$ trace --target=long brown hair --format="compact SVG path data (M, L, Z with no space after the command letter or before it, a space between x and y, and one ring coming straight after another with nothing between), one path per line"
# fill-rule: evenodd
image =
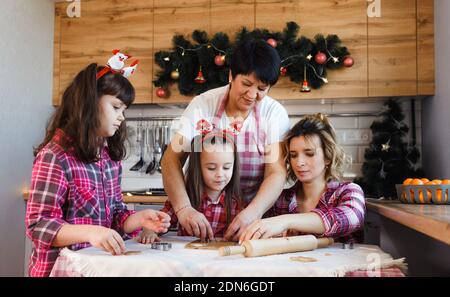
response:
M296 180L296 176L290 164L290 159L289 148L291 140L295 137L303 136L307 139L314 135L319 137L324 154L325 161L329 161L331 163L326 167L325 174L325 180L335 179L338 180L342 178L344 166L352 162L351 161L350 157L345 154L343 148L338 144L334 129L330 123L328 117L320 113L312 115L308 115L304 117L296 124L290 130L285 137L284 142L284 150L285 162L287 167L288 179L294 181Z
M201 135L194 137L191 144L191 153L190 151L188 166L186 174L186 190L193 208L198 210L201 204L201 200L204 189L203 175L202 174L200 158L201 153L205 144ZM234 158L233 171L231 179L224 189L225 193L225 205L227 221L227 226L231 221L231 205L232 199L235 199L241 209L242 205L240 186L240 165L239 158L235 144L227 136L226 138L224 133L223 136L215 136L208 138L207 143L210 144L223 146L229 144L233 147Z
M105 67L92 63L79 72L64 92L61 104L56 110L50 119L46 129L46 135L43 142L33 151L35 156L46 144L50 142L57 129L61 129L67 137L61 139L60 144L65 150L72 149L74 154L80 161L89 163L98 161L98 154L100 149L103 145L105 139L98 136L96 132L100 124L99 119L99 100L104 95L110 95L118 97L128 108L134 100L135 94L134 88L128 80L119 73L107 73L97 80L96 73L100 71ZM124 120L114 135L106 139L108 146L108 153L112 160L118 161L124 158L126 154L125 142L126 138L126 125Z

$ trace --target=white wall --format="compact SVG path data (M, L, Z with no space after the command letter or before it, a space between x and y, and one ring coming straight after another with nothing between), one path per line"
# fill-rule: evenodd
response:
M446 178L450 178L450 85L449 73L450 65L450 32L448 29L450 26L450 1L446 0L435 0L435 65L436 89L435 96L427 99L423 101L423 112L422 116L423 134L423 143L428 145L423 145L423 161L424 167L429 178L437 178L441 179Z
M24 225L25 203L22 197L22 190L29 186L33 159L32 150L43 138L46 121L52 111L51 102L52 89L53 37L54 2L49 0L0 0L0 39L1 43L0 52L0 160L0 234L2 241L0 248L0 276L24 276L24 254L25 232Z

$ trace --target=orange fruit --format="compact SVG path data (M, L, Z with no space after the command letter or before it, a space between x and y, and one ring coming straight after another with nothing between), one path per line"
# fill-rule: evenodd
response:
M403 181L403 185L409 185L413 179L414 178L407 178ZM405 201L406 202L407 202L406 195L407 194L403 191L402 190L401 200Z
M422 185L424 184L422 180L417 178L415 178L411 181L410 185ZM419 190L419 201L422 203L424 203L424 199L423 195L422 190ZM414 197L414 191L412 190L410 190L412 198L413 197ZM415 198L413 198L414 199L415 201Z
M403 181L403 185L408 185L412 182L413 178L407 178Z
M431 181L438 185L439 185L443 182L441 181L443 180L435 179Z
M447 202L450 197L449 196L449 190L447 189L446 188L445 193L444 201ZM442 185L450 185L450 179L443 179L442 181Z
M433 202L432 201L432 191L427 189L428 199L427 198L427 203ZM438 202L440 202L442 197L440 191L441 190L437 190L436 193ZM433 181L428 181L430 182L426 182L425 185L435 185L437 184Z
M420 178L420 179L425 185L428 181L429 183L429 179L425 178Z

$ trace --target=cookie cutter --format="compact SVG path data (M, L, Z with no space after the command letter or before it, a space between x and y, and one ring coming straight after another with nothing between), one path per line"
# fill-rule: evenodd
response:
M351 249L355 248L353 246L353 242L349 242L351 243L342 243L342 249Z
M172 247L172 243L164 242L155 242L151 244L151 248L154 249L165 251L169 251Z

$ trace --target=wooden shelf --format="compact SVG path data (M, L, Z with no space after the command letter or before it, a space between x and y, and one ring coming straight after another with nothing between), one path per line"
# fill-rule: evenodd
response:
M395 201L387 201L367 198L366 201L366 205L368 209L405 226L422 233L435 239L450 245L450 205L427 205L405 204Z

